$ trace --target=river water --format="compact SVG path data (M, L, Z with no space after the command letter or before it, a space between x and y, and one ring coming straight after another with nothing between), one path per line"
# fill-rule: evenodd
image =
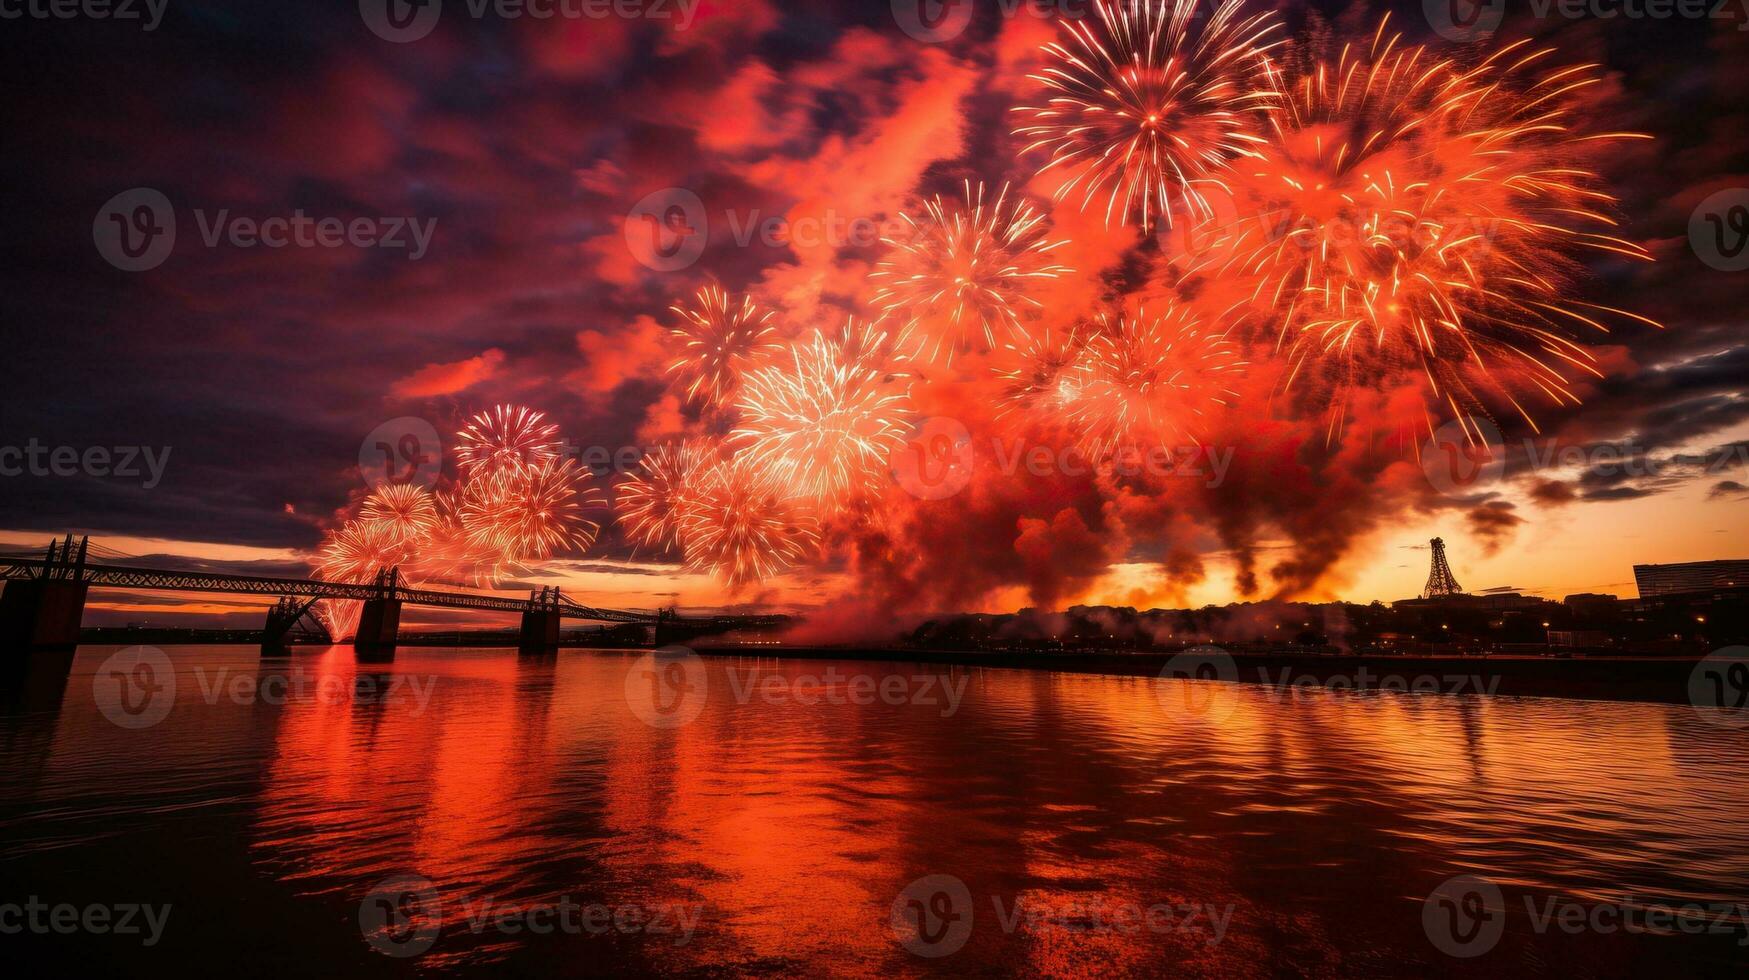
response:
M360 663L349 647L303 649L269 660L242 646L79 650L64 681L9 693L0 732L0 952L134 974L400 976L491 969L541 975L1506 976L1743 975L1749 951L1749 730L1719 726L1686 706L1470 696L1271 690L1255 686L1009 670L755 658L654 658L648 652L573 650L531 659L511 651L403 648L389 661Z

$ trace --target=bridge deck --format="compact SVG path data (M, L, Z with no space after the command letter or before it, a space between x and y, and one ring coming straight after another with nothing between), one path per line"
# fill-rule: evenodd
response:
M307 579L281 578L179 570L154 569L102 564L79 565L77 579L97 587L308 597L362 601L386 597L389 593L374 583L344 583ZM406 603L428 606L517 613L531 609L531 599L509 596L396 587L392 596ZM560 596L556 609L562 618L621 623L655 623L659 617L656 612L585 607ZM0 558L0 577L6 580L40 578L46 573L44 559ZM58 563L50 567L50 574L69 571L69 566Z

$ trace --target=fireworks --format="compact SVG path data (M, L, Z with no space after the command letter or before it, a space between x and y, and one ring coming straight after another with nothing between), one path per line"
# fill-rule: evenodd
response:
M1033 77L1040 94L1014 110L1016 140L1061 204L1103 214L1106 225L1173 226L1183 245L1140 246L1122 227L1074 254L1110 258L1079 290L1062 285L1070 243L1053 238L1048 210L1007 185L973 178L905 214L868 279L867 307L857 307L860 252L835 269L806 268L765 281L799 304L783 318L713 284L673 306L671 393L645 427L682 431L684 440L649 451L616 491L615 510L631 546L681 554L688 569L713 573L736 591L821 558L823 540L865 559L907 534L913 503L888 482L892 454L904 446L916 404L972 426L1024 412L1029 437L1102 460L1125 450L1179 449L1200 438L1233 401L1245 354L1275 360L1254 384L1294 392L1255 409L1273 423L1326 394L1334 407L1361 390L1381 393L1367 427L1418 425L1417 400L1460 416L1496 402L1574 401L1577 376L1596 369L1576 333L1630 314L1571 298L1587 254L1650 258L1643 248L1611 234L1612 199L1584 164L1595 149L1636 134L1590 132L1574 103L1601 81L1596 66L1545 68L1548 53L1517 43L1484 60L1404 45L1384 30L1323 59L1312 42L1278 66L1274 14L1244 15L1239 0L1095 0L1088 17L1066 18ZM385 566L470 571L479 582L594 542L598 529L584 511L602 503L541 412L504 404L474 417L458 438L459 478L430 493L414 487L384 487L334 533L318 557L326 576L367 581ZM975 493L961 503L1010 507L1021 520L1062 511L1055 485L1042 494ZM848 307L845 325L788 340L777 324ZM988 356L989 370L936 371L972 352ZM911 189L884 183L867 200L891 200Z
M965 182L963 206L936 197L926 204L921 220L901 213L910 230L903 238L882 240L894 250L869 277L881 284L871 301L917 338L921 360L934 361L944 353L949 364L955 351L991 349L1019 328L1021 311L1040 308L1038 301L1027 295L1027 287L1037 280L1054 278L1074 271L1053 261L1050 253L1067 242L1048 240L1043 215L1010 193L1006 183L992 201L986 202L984 185Z
M781 349L770 321L772 313L759 310L749 297L743 297L738 305L719 287L712 285L699 290L693 310L677 306L670 308L684 320L683 325L671 331L680 353L668 369L685 382L687 398L695 399L701 395L715 406L730 400L745 373Z
M457 453L462 479L433 493L415 485L384 485L374 490L361 504L355 517L329 533L315 560L319 579L346 582L369 582L385 567L403 567L409 579L468 578L480 584L495 584L509 572L569 550L585 550L593 543L600 527L586 517L586 509L606 505L587 472L568 459L561 460L557 429L538 411L507 405L476 415L458 436ZM356 603L324 602L316 608L333 636L344 636L357 623Z
M1184 306L1169 305L1163 313L1152 315L1143 310L1114 322L1103 318L1073 368L1077 398L1065 409L1069 423L1080 431L1082 448L1097 459L1120 448L1172 446L1192 437L1199 423L1235 395L1224 385L1244 363L1225 335L1205 332Z
M740 405L741 425L732 434L754 465L764 469L795 495L812 497L827 504L841 502L878 488L891 451L903 442L908 402L880 355L890 346L887 334L852 322L840 337L830 338L820 331L790 349L788 360L753 373L744 381Z
M1049 155L1039 173L1058 173L1057 201L1078 196L1081 209L1103 196L1106 223L1127 223L1133 215L1145 230L1158 220L1171 224L1175 207L1196 218L1210 214L1203 188L1221 185L1221 171L1236 157L1251 154L1263 138L1257 134L1255 115L1274 101L1270 89L1255 87L1276 24L1266 14L1241 19L1239 0L1219 0L1210 14L1198 0L1094 0L1096 18L1064 19L1064 38L1043 48L1051 63L1033 78L1049 92L1042 105L1016 107L1025 122L1013 131L1030 142L1021 152L1042 151Z
M1021 410L1038 410L1047 414L1060 413L1079 398L1082 380L1074 369L1086 344L1086 338L1081 331L1058 333L1046 329L1027 334L1004 350L1004 365L995 369L1002 383L1000 410L1004 415Z
M439 528L439 517L436 505L430 493L418 484L384 484L378 487L365 499L359 514L360 523L370 528L383 530L396 544L416 544L430 539Z
M490 477L502 473L534 468L558 458L563 448L556 425L546 422L543 413L523 407L500 405L489 411L479 413L458 434L457 458L465 474L472 478Z
M332 532L317 553L318 578L324 581L351 583L372 581L381 570L404 564L410 553L408 547L393 530L380 524L348 520L338 531Z
M1416 47L1397 49L1381 28L1369 58L1354 58L1346 48L1334 65L1318 65L1295 84L1272 122L1272 140L1248 168L1265 217L1238 226L1222 269L1255 278L1255 297L1275 311L1293 368L1289 380L1315 378L1338 395L1411 370L1424 376L1435 396L1459 415L1497 393L1535 426L1518 393L1537 389L1555 403L1575 401L1568 376L1574 371L1596 373L1587 350L1568 336L1573 324L1604 329L1597 312L1640 317L1566 298L1576 270L1573 253L1586 248L1649 260L1641 247L1596 230L1613 224L1600 209L1613 203L1593 174L1573 164L1593 142L1635 138L1635 134L1576 132L1569 96L1598 82L1594 66L1568 67L1528 81L1528 69L1547 54L1512 45L1473 69L1463 70Z
M775 576L801 562L818 542L816 523L799 513L768 472L742 458L713 468L701 482L699 491L686 510L682 526L687 568L712 572L734 589Z
M460 497L456 510L467 541L472 551L498 556L504 564L521 567L532 561L545 560L561 550L586 548L594 541L600 525L584 517L584 509L604 507L606 502L594 488L592 476L569 459L559 461L549 460L520 472L504 471L470 485Z
M693 443L659 446L642 458L637 471L618 486L615 506L627 536L634 544L662 549L680 546L684 518L698 489L706 454Z

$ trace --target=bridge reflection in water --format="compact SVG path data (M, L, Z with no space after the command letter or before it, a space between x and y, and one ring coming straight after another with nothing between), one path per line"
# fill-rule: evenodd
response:
M13 892L50 901L117 896L173 906L163 941L148 950L126 937L9 935L7 949L56 951L98 973L249 977L443 975L476 968L514 976L778 975L892 976L1487 977L1515 974L1588 976L1743 976L1743 933L1610 934L1534 928L1547 903L1749 904L1749 759L1741 732L1708 723L1689 706L1210 685L1205 697L1153 678L778 658L703 658L681 693L690 722L652 724L654 658L639 650L524 657L505 651L404 649L391 664L366 664L341 647L265 663L244 647L168 647L177 682L171 710L150 728L120 728L94 699L111 648L82 648L64 699L41 714L0 714L0 816ZM1431 942L1422 916L1432 890L1457 874L1481 876L1505 889L1508 919L1497 948L1472 960L1454 960ZM917 881L948 875L967 889L965 945L942 959L923 959L893 925L893 908ZM372 943L359 914L386 881L410 874L429 882L434 902L410 908L434 927L434 945L406 960ZM563 901L695 922L695 932L506 930L495 923ZM853 697L865 675L877 697Z
M0 553L0 577L7 583L0 597L0 649L55 650L77 646L84 604L91 587L274 596L276 601L266 614L262 643L264 650L282 649L288 636L316 602L326 599L360 601L363 607L353 645L360 652L390 651L396 646L402 607L408 605L520 614L519 648L528 653L556 650L562 620L648 625L654 645L737 629L771 627L784 621L779 616L724 616L682 617L665 610L618 610L581 605L564 596L556 585L529 592L526 598L485 593L434 590L407 587L397 568L382 569L371 583L351 583L114 564L112 559L129 557L68 536L39 553Z

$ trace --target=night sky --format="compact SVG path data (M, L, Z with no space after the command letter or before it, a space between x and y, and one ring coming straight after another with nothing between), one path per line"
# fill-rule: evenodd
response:
M1009 130L1039 46L1057 34L1050 19L979 3L966 31L938 44L907 36L886 4L700 0L684 30L670 18L507 19L448 0L430 36L404 44L380 39L355 3L168 3L160 23L19 18L0 22L5 119L1 445L172 447L163 478L0 477L0 538L34 544L65 530L239 566L295 568L363 489L357 467L361 439L386 420L415 415L447 435L475 411L507 401L544 409L579 446L649 446L693 424L664 377L671 306L711 281L774 307L786 335L866 312L878 243L801 241L805 218L883 220L923 194L952 193L967 179L1026 186L1035 171ZM1656 263L1589 260L1582 296L1663 322L1662 330L1622 320L1588 341L1606 377L1585 383L1581 407L1539 407L1542 435L1579 448L1617 443L1662 465L1525 472L1474 498L1437 498L1384 465L1339 478L1307 432L1279 431L1270 450L1302 461L1286 476L1241 479L1224 503L1198 508L1062 489L951 501L879 535L900 557L871 558L869 536L847 532L809 569L734 599L821 604L850 592L893 609L990 608L1089 601L1152 605L1249 597L1395 599L1416 592L1426 569L1425 538L1443 531L1465 586L1628 593L1631 561L1741 557L1749 503L1748 273L1714 270L1690 247L1690 217L1705 198L1749 181L1749 20L1537 18L1526 3L1510 0L1495 40L1530 37L1557 49L1560 63L1600 62L1607 80L1585 103L1598 124L1655 138L1612 147L1599 166L1620 203L1618 234L1649 249ZM579 588L635 605L724 599L719 586L629 547L610 525L593 551L560 567ZM315 247L207 246L202 229L218 216L410 220L432 231L428 245ZM176 209L176 244L160 266L135 273L114 267L94 244L94 221L113 196L137 187L157 189ZM652 270L627 245L627 212L666 187L693 191L713 216L707 248L685 269ZM1144 293L1153 245L1058 204L1055 228L1076 237L1081 299ZM1279 10L1294 36L1370 36L1383 7L1287 4ZM736 224L776 217L795 222L796 240L737 242ZM1391 13L1407 41L1446 46L1417 3ZM1498 417L1512 439L1527 433L1517 419Z

